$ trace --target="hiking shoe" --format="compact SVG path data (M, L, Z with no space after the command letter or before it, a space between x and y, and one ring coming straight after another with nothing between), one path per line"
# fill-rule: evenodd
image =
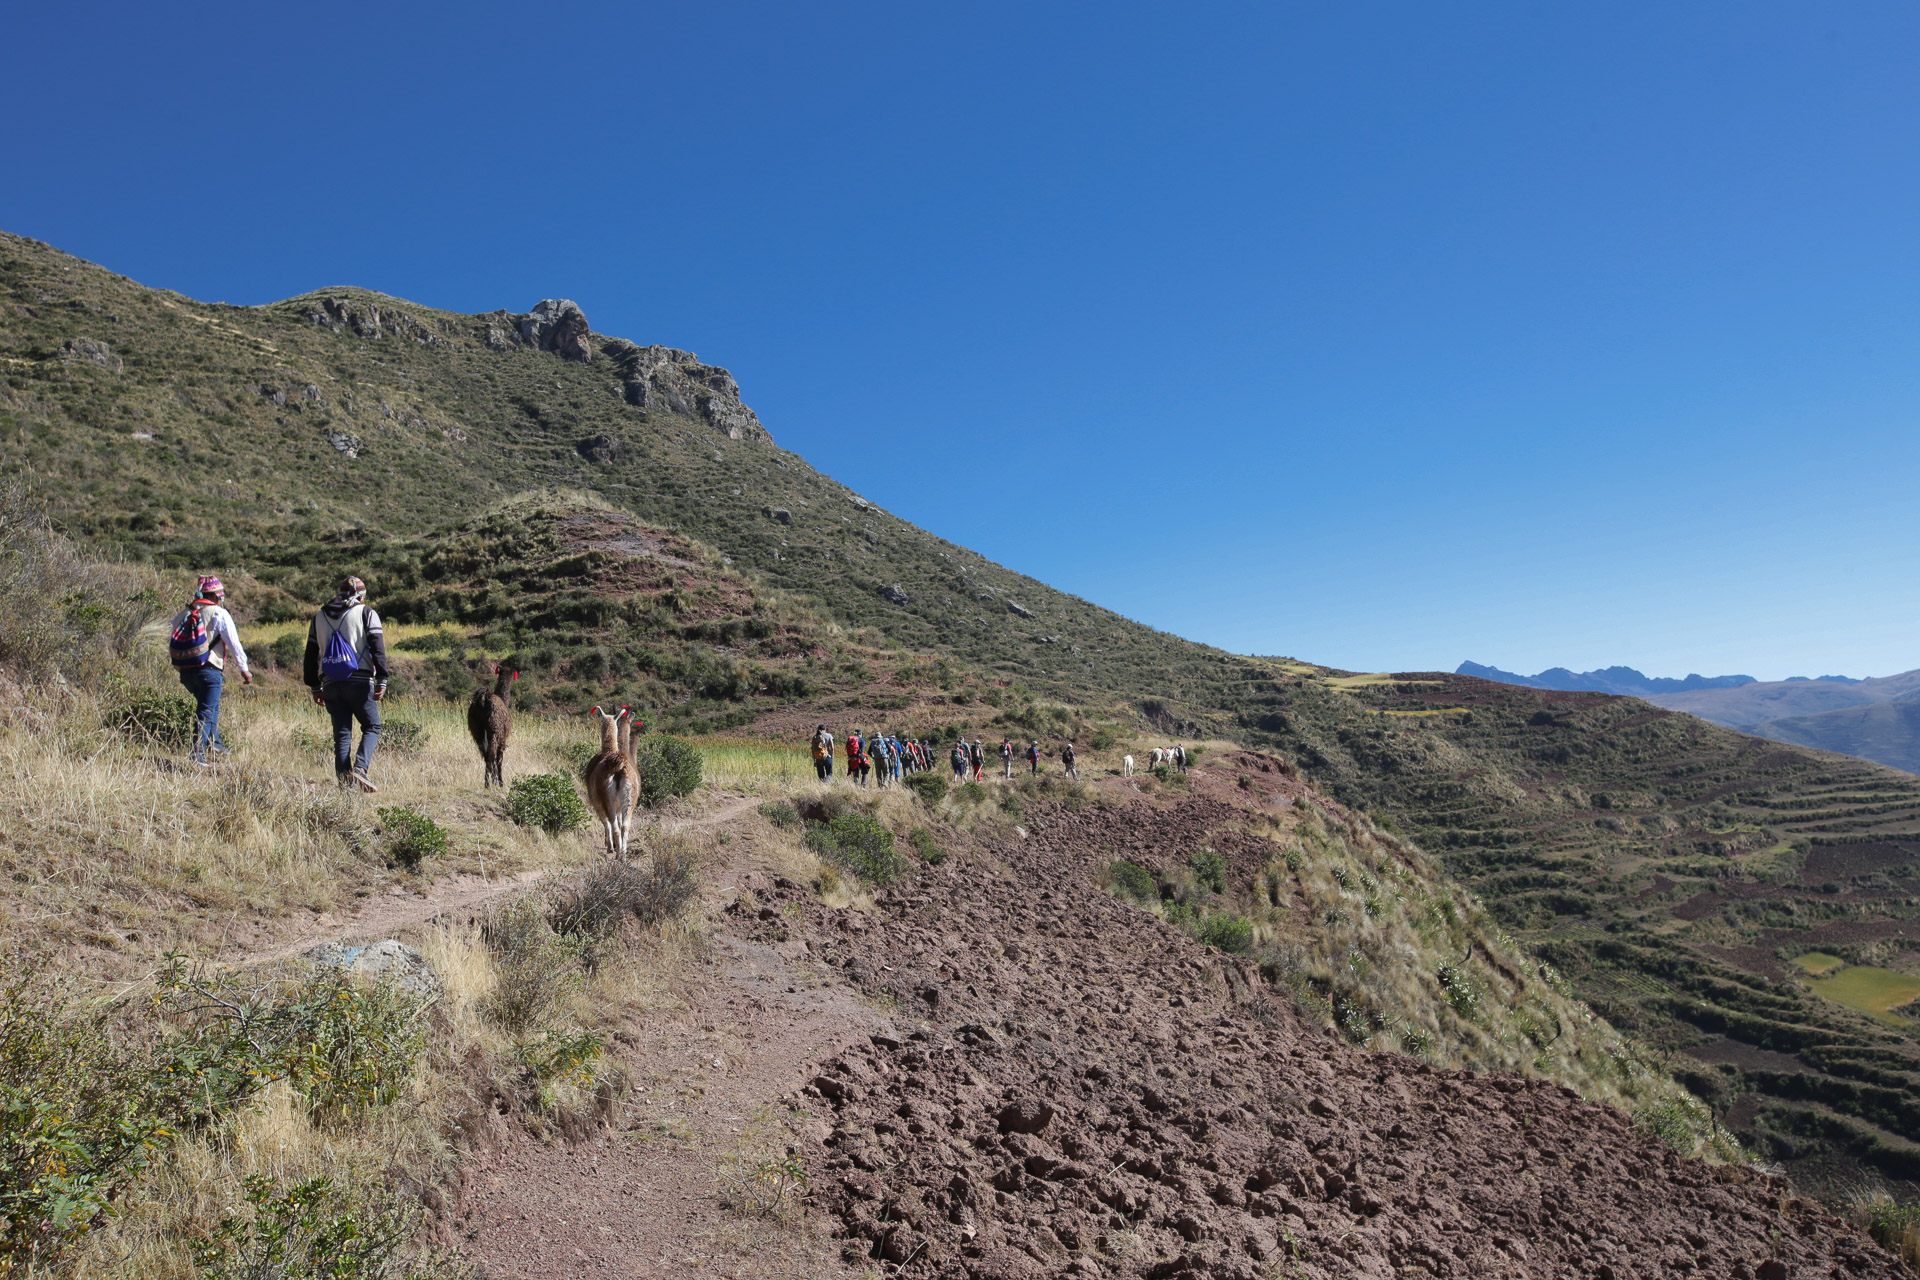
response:
M214 766L207 759L197 756L189 756L189 763L197 767L204 769L212 769Z
M364 772L355 769L350 776L350 785L356 785L363 791L369 793L377 793L379 789Z

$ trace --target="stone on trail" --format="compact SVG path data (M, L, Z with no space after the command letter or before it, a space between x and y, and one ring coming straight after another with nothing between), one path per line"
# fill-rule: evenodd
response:
M338 942L321 944L306 952L306 958L318 966L339 968L353 974L389 981L403 989L424 994L437 992L441 985L437 976L420 952L396 940L389 939L366 945L354 945Z

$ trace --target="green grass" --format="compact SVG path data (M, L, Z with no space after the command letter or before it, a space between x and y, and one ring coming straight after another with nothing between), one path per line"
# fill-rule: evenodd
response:
M1793 963L1815 977L1825 976L1843 967L1846 962L1840 957L1821 952L1815 951L1804 953L1794 958Z
M1845 966L1816 979L1812 988L1821 995L1846 1007L1896 1025L1913 1026L1913 1019L1893 1014L1892 1010L1910 1003L1920 996L1920 977L1873 966Z

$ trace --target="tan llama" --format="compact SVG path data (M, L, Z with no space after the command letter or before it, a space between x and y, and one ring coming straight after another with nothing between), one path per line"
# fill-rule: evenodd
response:
M601 722L601 750L589 762L583 774L589 805L602 823L608 856L625 858L627 852L630 819L639 795L639 775L628 752L627 709L623 707L618 714L605 714L597 704L592 712Z

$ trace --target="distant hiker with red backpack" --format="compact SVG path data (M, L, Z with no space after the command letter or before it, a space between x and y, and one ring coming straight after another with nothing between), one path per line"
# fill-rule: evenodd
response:
M218 720L226 662L234 662L244 684L252 684L249 664L230 613L221 605L227 593L219 577L207 574L198 578L194 598L173 621L169 645L170 657L183 685L196 701L196 733L189 760L200 767L211 767L208 755L228 752L219 737Z
M370 766L379 741L381 725L378 703L385 698L389 676L382 623L375 611L365 603L366 585L360 578L349 576L340 582L336 596L317 612L310 625L304 656L304 680L315 703L328 709L334 731L336 780L341 788L356 786L369 793L379 790L370 779ZM357 756L353 750L353 731L356 720L362 729Z
M846 742L847 770L849 780L860 786L865 786L866 760L863 741L858 730L854 729L849 732Z

